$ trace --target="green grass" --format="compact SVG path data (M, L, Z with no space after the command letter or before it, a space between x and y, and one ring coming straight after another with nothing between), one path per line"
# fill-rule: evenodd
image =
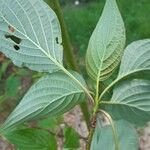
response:
M90 3L90 4L78 6L78 7L71 5L69 5L64 8L64 14L68 29L72 43L75 48L76 51L75 51L79 57L83 57L85 54L87 47L88 42L91 35L96 25L102 10L103 4L105 3L100 3L99 5L96 3Z
M125 24L127 33L127 44L131 43L133 41L140 39L146 38L150 38L150 15L149 17L150 9L150 1L148 0L119 0L119 7L121 11Z
M75 53L77 54L78 61L80 61L81 67L83 63L84 65L83 58L85 56L88 43L90 37L98 21L104 6L104 0L99 0L99 2L94 2L84 5L76 6L69 4L63 8L65 17L71 40L72 43L75 49ZM118 4L125 23L127 34L127 44L131 43L131 42L136 40L150 37L150 0L118 0Z

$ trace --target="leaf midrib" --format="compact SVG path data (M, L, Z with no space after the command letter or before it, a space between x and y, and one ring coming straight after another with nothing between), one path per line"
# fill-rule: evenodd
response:
M107 43L107 45L103 43L103 45L106 45L102 55L100 66L98 72L96 83L96 100L94 101L98 102L99 100L99 86L100 82L99 84L100 80L100 77L103 70L102 71L103 64L105 60L105 54L107 50L107 46L109 42L110 43L112 41L113 37L112 35L111 38ZM115 17L114 16L115 20L115 24L117 22L116 15L114 12L112 12ZM113 29L114 29L113 32L115 30L115 26ZM108 31L109 33L110 35L110 31Z
M8 21L7 21L3 15L2 16L2 12L0 12L2 17L7 24L10 25L21 34L25 37L39 49L54 63L57 67L65 73L81 87L89 97L92 101L93 99L93 98L86 87L83 86L81 82L77 79L68 71L56 60L49 54L46 53L43 48L36 43L25 34L20 31Z
M53 100L53 102L51 104L54 103L54 102L59 99L60 100L61 98L63 98L73 94L82 93L84 92L79 90L79 91L76 91L76 92L70 92L62 96L57 97L56 99ZM36 116L39 115L43 110L46 109L50 104L49 102L46 106L44 106L45 107L40 110L40 111L36 110L36 113L38 111L38 113L36 114ZM6 127L3 125L5 128L4 129L7 130L8 128L11 128L16 125L11 125L10 127L9 126L6 126ZM31 114L26 115L25 118L23 118L21 120L19 120L19 122L25 119L25 118L28 118ZM24 114L24 111L26 111L25 109L23 112L20 112ZM11 120L8 121L11 121L13 118L11 118ZM13 116L13 117L16 117L16 116ZM35 113L35 112L32 112ZM16 124L16 123L15 123ZM3 128L2 129L3 129Z
M137 107L134 105L127 103L118 102L108 101L101 101L100 104L109 105L122 105L126 106L130 108L134 108L142 111L146 111L142 109L141 108Z

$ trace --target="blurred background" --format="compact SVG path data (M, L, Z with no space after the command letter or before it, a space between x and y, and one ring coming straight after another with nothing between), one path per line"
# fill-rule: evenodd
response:
M105 0L60 0L60 1L64 15L65 20L69 34L70 38L74 51L75 59L83 73L86 77L85 62L85 56L88 43L90 37L98 21L104 6ZM29 69L15 67L4 55L0 53L0 123L2 123L8 115L13 109L28 89L42 74L30 71ZM117 0L125 25L126 29L127 39L126 45L134 41L139 39L150 38L150 0ZM49 0L44 0L47 1Z

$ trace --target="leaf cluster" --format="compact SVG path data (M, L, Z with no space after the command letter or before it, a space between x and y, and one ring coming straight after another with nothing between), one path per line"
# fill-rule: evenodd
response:
M126 37L124 23L117 5L116 0L107 0L101 16L89 41L86 57L86 67L88 74L91 78L95 87L93 96L87 87L86 83L81 74L74 71L67 70L63 64L63 51L61 29L58 19L54 11L50 8L41 0L0 0L0 47L0 51L13 61L14 64L20 67L25 67L38 72L44 72L47 74L41 78L34 84L23 98L19 104L10 115L0 129L0 133L3 134L22 150L30 148L25 147L34 140L38 144L31 145L30 149L38 149L42 147L44 150L48 149L50 144L47 139L51 139L50 135L43 131L27 129L12 131L17 126L25 122L47 116L52 117L56 117L63 114L71 109L75 106L89 99L93 102L93 112L92 116L96 118L96 126L93 137L91 144L91 150L98 150L100 146L104 150L122 150L130 148L130 150L138 150L137 135L132 125L142 125L149 121L150 115L150 39L146 39L133 42L125 48ZM109 125L105 126L101 125L100 112L108 119ZM72 139L77 137L70 128L65 132L65 136L73 132ZM65 145L74 145L78 147L78 142L67 141ZM102 87L109 78L113 82L103 88ZM114 79L111 79L119 66L118 76ZM23 140L25 143L20 145ZM55 143L55 139L51 140Z

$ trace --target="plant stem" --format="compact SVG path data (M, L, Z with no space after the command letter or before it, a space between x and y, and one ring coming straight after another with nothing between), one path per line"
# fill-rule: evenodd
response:
M65 63L69 69L78 70L78 68L75 61L73 54L73 48L71 44L69 36L66 25L64 19L62 10L60 5L59 0L49 0L47 1L48 3L53 9L57 15L60 22L62 34L63 45L64 49L64 53ZM90 129L90 115L86 101L81 104L80 105L81 109L87 125L88 129Z
M99 90L100 82L99 78L100 76L100 71L99 71L96 83L96 90L95 101L95 105L93 109L92 127L89 134L88 139L88 143L86 149L86 150L90 150L90 148L93 136L96 124L97 114L98 109L99 105L99 92L100 88Z
M59 0L48 0L48 4L52 7L56 14L59 20L61 26L62 36L62 41L64 42L62 42L64 49L64 55L65 63L67 66L67 68L72 69L78 70L78 67L77 67L73 53L73 48L71 44L69 36L66 25L64 19L63 13L60 5Z
M94 132L96 125L97 116L97 112L95 112L94 111L92 120L92 124L88 137L88 142L87 140L86 150L90 150L92 140Z
M94 132L94 128L93 127L90 131L88 138L87 145L86 146L86 150L90 150L90 148L93 136Z

